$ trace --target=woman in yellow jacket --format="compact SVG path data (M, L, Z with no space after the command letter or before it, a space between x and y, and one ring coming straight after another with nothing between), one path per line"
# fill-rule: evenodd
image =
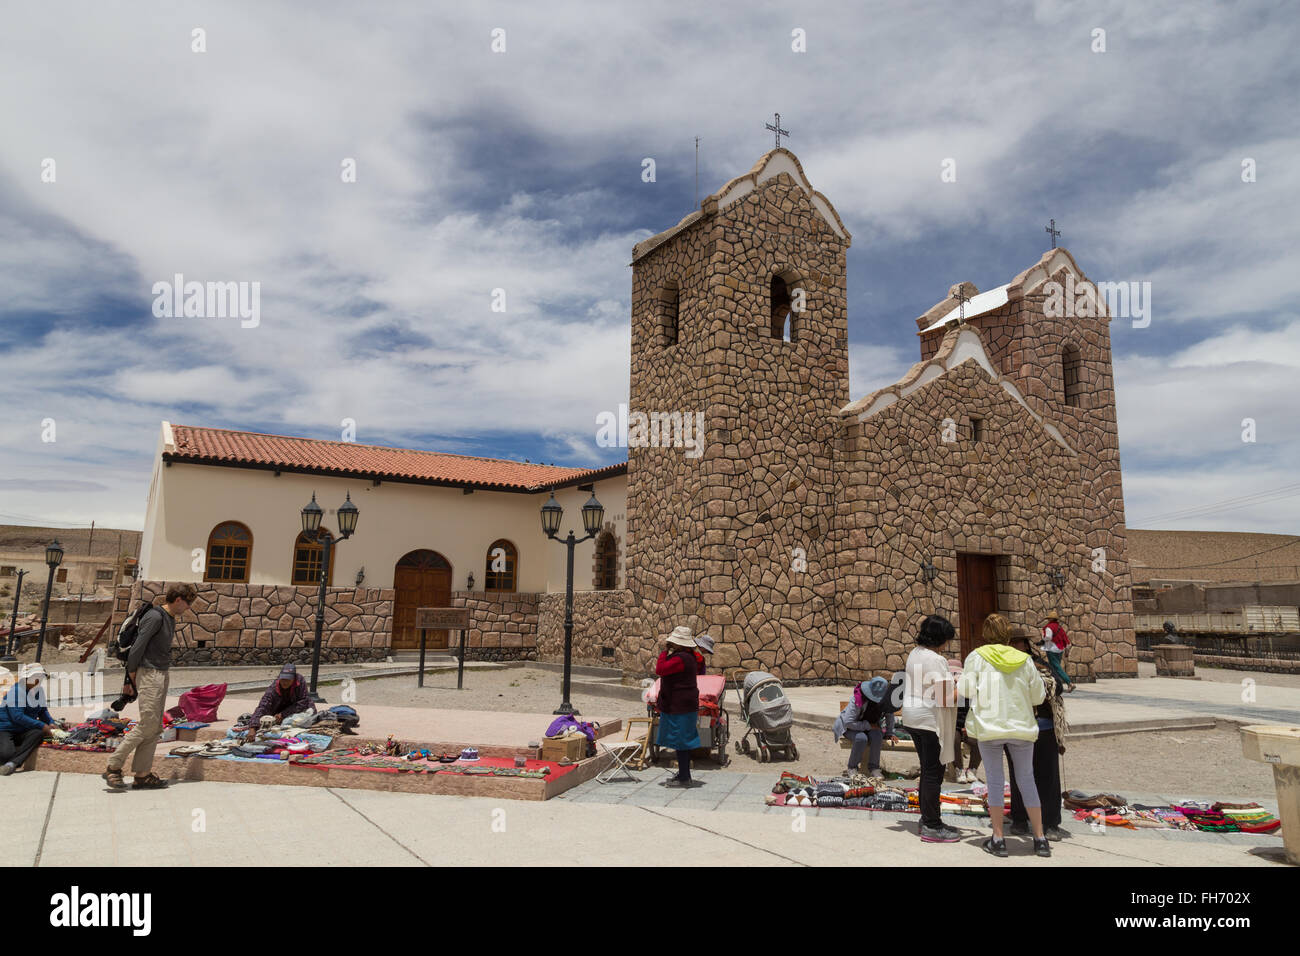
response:
M1000 857L1008 856L1004 838L1004 795L1003 750L1012 758L1016 781L1031 823L1035 853L1041 857L1051 857L1051 848L1043 833L1041 804L1032 774L1032 753L1039 731L1034 709L1046 696L1045 685L1029 655L1010 646L1011 629L1006 617L992 613L984 622L982 632L984 644L966 657L957 690L968 702L967 730L976 738L985 767L993 836L982 843L984 851Z

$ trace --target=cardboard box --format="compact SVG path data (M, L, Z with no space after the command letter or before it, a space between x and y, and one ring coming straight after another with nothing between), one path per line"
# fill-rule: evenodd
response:
M569 737L557 738L546 738L542 741L541 754L541 760L558 762L566 758L574 761L582 759L586 756L588 740L584 735L574 735Z
M179 741L197 741L199 728L193 727L176 727L176 739Z

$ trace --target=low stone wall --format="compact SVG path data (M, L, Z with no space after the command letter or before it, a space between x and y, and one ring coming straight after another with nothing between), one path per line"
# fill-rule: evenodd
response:
M113 631L141 599L160 604L167 587L174 583L191 583L198 592L190 613L180 620L173 658L179 662L210 663L277 663L288 660L302 661L314 642L316 587L283 586L195 582L138 581L118 589L115 601ZM381 660L388 656L391 638L393 593L392 589L349 588L327 588L321 661L344 662Z
M1292 660L1194 653L1195 666L1260 672L1290 674L1300 673L1300 660ZM1155 660L1154 651L1138 651L1138 660L1149 663Z
M573 662L577 664L628 669L641 667L624 642L624 628L630 602L630 592L624 589L603 591L581 591L574 594ZM564 651L565 593L549 593L540 595L536 643L537 659L552 662L563 662Z
M470 626L466 634L466 659L488 661L535 660L539 599L543 596L535 592L509 592L457 591L452 593L451 606L470 609ZM458 646L459 634L453 631L449 635L449 642L452 649Z
M288 648L190 647L173 649L172 662L176 666L221 665L279 665L290 662L300 665L311 665L313 645L309 642L305 645ZM383 662L391 651L386 647L358 648L322 646L320 660L322 664L371 662Z

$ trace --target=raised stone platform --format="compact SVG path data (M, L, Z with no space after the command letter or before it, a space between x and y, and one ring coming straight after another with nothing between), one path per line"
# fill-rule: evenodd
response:
M573 770L542 779L303 767L276 762L246 762L193 757L175 759L167 755L178 741L160 743L152 770L160 777L180 781L215 780L231 782L482 796L507 799L546 800L597 775L612 759L603 753L579 762ZM539 759L540 753L526 745L540 741L555 715L443 710L428 708L365 706L357 708L362 721L357 734L337 738L332 749L355 748L367 743L384 743L389 735L411 748L443 752L475 747L483 757ZM40 748L28 762L27 769L102 774L109 754ZM234 695L224 699L219 712L226 717L199 732L199 741L223 737L236 716L255 709L259 696ZM622 732L620 718L597 718L601 738ZM54 709L55 715L75 722L85 718L84 708L65 707ZM132 720L138 716L136 705L128 705L123 714ZM168 707L177 701L168 697Z

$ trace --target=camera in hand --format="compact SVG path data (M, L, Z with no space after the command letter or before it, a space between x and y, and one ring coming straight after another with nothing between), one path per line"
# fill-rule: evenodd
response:
M109 705L112 710L119 713L130 703L134 702L138 697L138 692L133 682L128 677L124 683L123 690L121 694L114 700Z

